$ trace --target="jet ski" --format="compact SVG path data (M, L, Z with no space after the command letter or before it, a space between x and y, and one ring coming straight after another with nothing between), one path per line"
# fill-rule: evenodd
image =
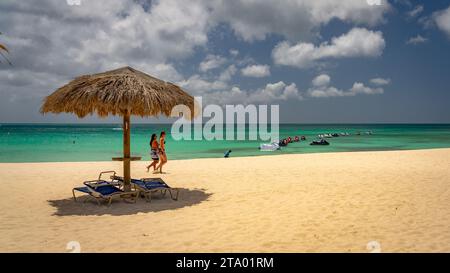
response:
M264 144L260 144L259 150L260 149L262 151L271 151L280 150L280 146L279 143L275 142L273 142L269 144L268 143Z
M334 137L330 134L319 134L318 137L321 138L331 138Z
M288 145L288 140L286 139L281 140L278 144L279 146L284 147Z
M310 143L310 145L327 145L331 144L327 141L323 139L319 140L315 140Z

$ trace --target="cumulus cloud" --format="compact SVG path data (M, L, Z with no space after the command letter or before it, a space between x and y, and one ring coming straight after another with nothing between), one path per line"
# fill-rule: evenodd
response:
M385 42L382 33L379 31L373 31L363 28L354 28L347 33L337 37L332 38L330 42L325 42L317 46L311 43L300 43L293 45L286 41L282 42L275 47L272 53L275 64L291 66L301 68L306 68L315 65L319 62L328 59L333 59L355 57L376 57L381 55L385 46Z
M218 68L225 64L226 63L226 59L223 57L215 55L210 54L206 56L205 60L201 62L199 66L199 70L202 72L206 72L212 69Z
M385 0L381 6L368 6L365 1L353 0L326 0L320 1L298 0L287 1L281 5L278 0L257 1L251 0L193 0L189 1L173 0L160 0L156 1L144 0L108 0L82 1L80 6L67 6L65 1L43 0L38 4L27 1L2 0L0 4L0 24L2 28L2 42L11 50L10 59L15 65L11 67L0 66L0 109L11 96L43 97L75 76L112 69L128 65L165 80L182 83L186 88L212 93L222 90L230 90L232 76L236 74L239 68L256 62L249 57L237 58L242 55L235 49L230 50L227 56L235 60L235 67L219 58L205 59L203 64L199 66L200 72L214 71L221 74L209 79L199 75L185 76L179 65L200 51L209 52L208 34L219 25L226 24L240 38L246 41L260 40L274 33L291 41L307 41L316 39L320 32L321 27L333 20L339 20L350 24L373 26L383 21L383 16L392 8ZM299 94L295 85L286 84L286 91L278 98ZM259 93L263 88L252 91L241 91L248 96L254 92ZM17 78L26 74L26 80ZM39 104L41 100L36 100L35 105ZM313 61L320 61L322 57Z
M312 80L312 86L307 92L308 96L315 98L343 97L350 96L354 96L360 94L372 95L384 93L384 89L380 87L371 87L367 86L360 82L355 82L350 89L346 90L339 89L333 86L329 86L330 78L327 74L323 74L316 77ZM380 83L382 79L372 79L376 82ZM385 80L381 85L390 83Z
M362 1L347 0L339 1L328 0L318 1L294 0L280 5L277 0L260 1L244 0L229 1L221 0L195 0L189 1L171 0L149 1L107 0L85 1L79 6L69 6L62 1L43 0L37 5L24 1L0 0L0 24L4 33L3 40L12 50L10 58L14 61L14 69L25 69L29 71L44 71L54 75L63 81L76 75L116 68L123 65L131 65L162 78L173 81L179 80L180 76L173 63L178 60L191 56L197 48L207 45L209 31L221 23L229 24L235 33L246 40L261 39L271 32L292 38L316 37L320 27L335 19L353 23L373 25L383 21L383 15L391 8L387 2L381 6L371 7ZM238 55L238 50L231 50L230 54L234 56ZM206 71L210 67L206 64L202 66Z
M382 21L383 16L390 7L388 3L373 8L362 1L349 0L335 1L331 0L317 1L296 0L287 2L282 5L276 0L259 1L247 0L226 1L222 0L194 0L190 1L170 0L148 1L108 0L85 1L79 6L69 6L62 1L43 0L37 5L24 1L0 0L0 24L4 33L4 41L12 50L11 56L16 67L32 70L45 70L52 73L70 77L88 72L94 72L114 68L125 64L141 67L145 72L153 73L153 67L158 64L169 64L192 55L196 48L204 46L208 43L208 32L220 23L229 24L237 35L248 39L261 38L271 33L296 38L316 37L320 27L334 19L360 24L372 25Z
M235 85L229 90L225 90L220 92L216 92L204 95L203 98L206 103L213 103L221 105L228 104L264 104L292 100L302 100L303 98L295 83L287 84L282 81L274 83L268 83L265 87L254 90L243 90Z
M14 70L27 70L31 73L46 72L63 81L76 75L90 73L130 65L149 73L167 80L177 80L181 77L171 62L191 55L195 47L204 45L207 41L207 32L210 20L205 5L200 1L184 1L166 0L152 3L151 13L135 1L113 0L83 1L80 6L70 6L61 1L43 0L37 5L24 1L0 1L0 23L4 28L4 41L11 49L11 58L14 63Z
M250 65L246 67L241 69L241 72L243 76L250 77L254 77L258 78L270 76L270 66L268 65Z
M440 11L434 13L433 16L434 21L438 28L445 33L450 39L450 5L447 9Z
M410 44L415 45L427 42L428 40L427 38L423 37L419 34L417 36L409 38L406 42L406 44Z
M299 96L299 92L295 83L292 83L288 85L283 82L284 81L280 81L276 83L271 83L267 84L265 88L258 91L254 93L252 93L250 99L254 101L268 102L276 100L286 100L291 98L296 99L300 99L303 97Z
M390 79L380 78L374 78L370 80L371 83L378 86L386 85L390 84L391 80Z
M321 74L313 79L312 82L313 86L319 87L322 86L326 86L330 83L331 77L326 74Z
M222 81L227 82L225 81L230 81L235 74L236 74L237 70L236 66L234 64L229 66L223 71L222 71L220 75L219 74L219 79Z
M203 78L199 75L194 75L188 78L188 79L177 82L177 84L181 87L185 89L194 95L201 95L212 92L220 90L223 90L228 88L228 84L226 82L219 80L213 80L211 81Z
M228 78L224 79L221 77L214 79L209 79L203 78L199 75L194 75L187 79L177 82L178 85L190 93L195 96L202 96L204 103L229 104L233 104L270 103L280 101L285 101L289 99L300 100L304 98L295 83L287 84L282 81L274 83L268 83L265 87L254 90L242 90L239 86L233 85L228 80ZM230 71L234 71L235 67L232 65L223 71L225 72Z
M372 95L377 94L383 94L384 92L385 91L381 88L375 88L366 86L362 83L358 82L355 82L352 87L351 89L350 87L349 93L353 95L362 94Z
M220 92L230 89L230 82L238 70L235 64L231 64L223 70L220 74L216 75L200 75L196 74L189 77L190 78L180 80L176 82L178 85L189 92L194 95L205 95L209 93Z
M284 1L281 5L279 0L267 0L263 1L245 0L238 0L234 1L224 0L218 0L212 15L219 21L228 22L236 35L247 41L261 40L265 39L268 34L274 33L282 35L290 40L307 40L317 37L318 29L322 26L327 24L334 19L356 24L373 26L383 21L384 14L390 10L391 6L387 1L383 0L381 5L372 6L368 5L366 1L360 0L323 0L319 1L303 0Z

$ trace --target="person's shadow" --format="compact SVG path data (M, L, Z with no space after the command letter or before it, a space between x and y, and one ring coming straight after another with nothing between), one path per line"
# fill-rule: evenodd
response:
M157 212L167 210L173 210L196 205L206 201L213 194L209 193L206 193L204 189L187 189L181 188L179 191L178 201L172 200L167 193L164 198L161 194L157 193L152 194L152 202L147 202L142 198L138 198L136 203L128 203L123 201L119 198L114 199L111 205L107 206L105 202L101 202L99 206L94 199L87 195L78 197L76 202L71 198L56 200L48 200L49 204L57 209L53 215L60 216L85 216L94 215L98 216L105 215L111 215L115 216L126 215L130 215L140 213Z

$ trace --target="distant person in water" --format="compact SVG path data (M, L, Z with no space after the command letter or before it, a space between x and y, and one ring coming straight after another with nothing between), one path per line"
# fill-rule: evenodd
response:
M165 149L165 138L166 134L163 130L160 135L160 140L159 145L160 143L159 154L160 161L159 165L154 173L164 173L162 172L162 168L167 162L167 157Z
M156 167L159 161L159 147L156 134L152 134L151 139L149 143L150 147L150 153L152 161L152 163L151 164L147 166L147 172L149 172L150 168L153 167L154 172L156 169Z

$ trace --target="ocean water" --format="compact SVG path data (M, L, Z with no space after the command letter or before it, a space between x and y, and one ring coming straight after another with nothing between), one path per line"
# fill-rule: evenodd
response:
M280 138L299 136L306 136L307 141L292 143L278 151L270 152L261 152L258 148L261 141L174 141L170 136L171 124L133 124L131 134L132 155L142 156L144 160L149 160L149 139L152 132L158 133L163 130L169 133L166 142L168 159L212 158L223 157L223 153L228 150L232 150L231 157L276 154L358 151L406 150L450 147L450 124L356 124L339 125L335 124L280 124ZM0 162L39 162L108 161L115 157L122 155L122 133L121 124L5 124L0 124ZM331 144L327 146L310 146L309 144L319 133L349 132L351 136L327 139ZM373 135L355 135L359 132L373 131Z

